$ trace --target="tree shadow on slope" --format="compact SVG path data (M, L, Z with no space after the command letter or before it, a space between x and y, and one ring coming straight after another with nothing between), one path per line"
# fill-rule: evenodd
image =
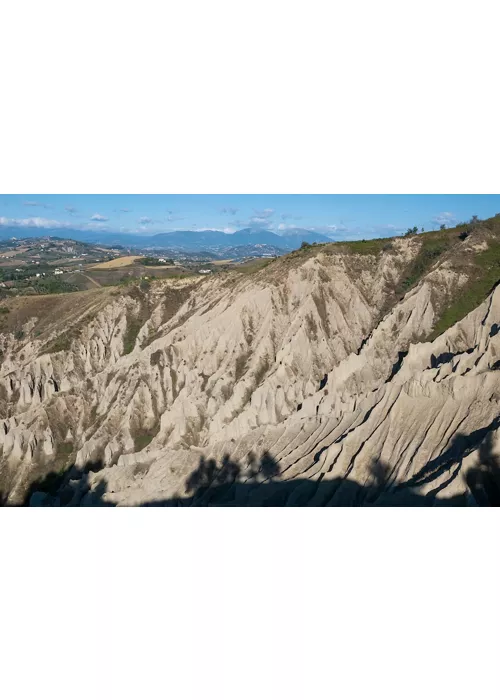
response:
M456 434L446 451L430 461L418 472L404 482L394 480L390 465L379 459L372 460L367 481L363 484L348 478L329 479L327 474L321 474L317 479L299 478L288 478L286 473L281 473L279 464L269 452L264 452L259 458L251 451L244 466L225 454L219 464L213 459L200 458L198 466L187 478L185 484L185 495L164 500L155 500L142 504L148 506L191 507L222 506L282 506L377 507L410 506L414 507L479 505L484 506L500 506L500 458L494 452L494 432L500 425L500 416L489 425L468 435ZM89 474L103 469L102 462L96 461L79 468L73 465L63 472L53 473L30 484L23 506L109 506L114 504L104 498L107 490L106 480L102 479L94 489L90 489ZM479 464L466 472L463 493L446 498L440 492L459 476L463 460L473 449L478 449ZM436 487L423 494L420 489L436 482Z
M483 506L500 506L500 458L494 454L493 431L500 423L497 419L488 426L469 435L457 434L446 452L431 461L418 473L406 481L394 481L390 465L379 459L372 460L367 481L363 484L348 478L325 479L323 474L316 480L300 478L287 479L280 472L278 462L268 453L264 453L258 464L254 454L249 456L249 469L244 470L226 454L218 467L215 460L200 459L198 467L186 480L186 490L192 496L149 502L147 506L275 506L395 507L464 506L469 504ZM469 469L466 475L467 492L465 486L462 493L447 497L440 494L459 474L464 457L479 446L479 466ZM439 485L424 494L419 490L439 478Z
M28 488L22 505L31 507L98 506L108 506L113 505L103 499L107 489L106 480L101 480L95 489L91 490L89 480L90 473L99 472L104 466L101 460L97 461L89 462L83 467L78 467L73 464L61 471L53 471L46 475L33 481Z
M454 436L448 449L428 462L426 466L416 473L402 486L406 488L420 488L439 479L439 487L429 491L429 496L435 496L456 478L461 470L463 461L473 450L478 450L479 466L469 469L465 475L467 485L476 502L481 505L500 505L500 461L493 451L494 447L494 433L500 426L500 415L489 424L468 434L458 433Z
M397 490L402 484L391 485L389 477L391 471L389 465L374 459L370 468L370 477L365 485L348 478L324 479L322 474L317 480L295 478L285 479L279 470L279 465L269 453L264 453L259 463L253 454L249 455L249 469L244 469L225 454L219 467L214 460L206 460L202 457L197 469L186 480L185 488L191 496L152 501L144 506L193 507L207 506L258 507L289 507L320 506L354 507L379 505L390 506L432 506L435 499L410 491ZM446 505L465 505L465 497L457 497L453 499L446 499Z
M473 494L477 503L482 506L500 506L500 457L494 453L494 446L493 433L489 433L481 445L479 451L479 459L480 465L469 470L466 477L468 487Z

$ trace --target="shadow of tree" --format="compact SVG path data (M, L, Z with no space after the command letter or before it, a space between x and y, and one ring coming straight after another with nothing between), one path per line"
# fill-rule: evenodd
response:
M70 506L108 506L113 505L103 499L107 489L106 481L102 480L94 490L90 490L89 474L100 471L104 466L101 460L89 462L83 467L78 467L74 464L59 472L51 472L44 476L33 481L26 492L23 505L32 507L43 506L47 507Z
M457 433L453 438L449 448L432 460L408 481L404 486L416 488L434 481L450 471L453 465L457 465L453 473L449 475L448 483L453 480L460 469L462 460L474 450L479 448L481 461L485 459L487 451L492 449L493 432L500 427L500 415L488 425L469 434ZM442 483L440 489L444 488Z
M467 484L477 503L482 506L500 506L500 457L494 454L494 446L493 433L489 433L484 440L479 449L479 457L480 465L469 470L466 477Z
M468 435L458 434L453 438L449 448L404 482L394 480L390 465L379 459L373 459L369 468L369 477L364 485L348 478L327 479L323 473L318 479L288 478L281 474L279 464L267 450L258 458L254 452L250 452L243 466L225 453L219 464L213 459L200 458L198 466L185 481L186 496L147 502L144 506L194 507L207 506L286 506L290 507L307 506L365 507L376 506L464 506L471 503L481 506L500 506L500 457L494 453L494 431L500 426L500 416L489 425ZM22 505L58 507L115 505L106 497L107 483L103 478L94 489L90 489L89 475L104 468L100 460L78 467L72 465L62 472L53 472L32 482L29 487ZM478 449L479 465L468 470L465 480L469 492L447 498L440 492L458 475L464 458L474 449ZM423 495L421 488L439 479L435 488Z

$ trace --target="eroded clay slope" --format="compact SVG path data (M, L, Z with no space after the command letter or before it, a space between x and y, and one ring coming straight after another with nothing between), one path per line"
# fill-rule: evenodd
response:
M203 280L186 280L75 295L72 309L56 308L53 320L27 314L20 331L2 334L0 445L2 449L1 486L10 503L22 502L31 486L31 503L64 504L198 503L320 505L411 502L419 503L476 502L482 486L470 487L472 473L477 482L486 442L494 461L500 382L498 368L500 313L500 293L494 290L479 307L432 342L427 342L443 309L470 278L466 261L478 250L488 249L488 235L479 231L455 242L452 249L436 257L411 284L403 285L422 258L422 238L396 239L376 254L355 254L326 246L277 260L255 275L226 274ZM55 489L31 485L52 470L63 473Z

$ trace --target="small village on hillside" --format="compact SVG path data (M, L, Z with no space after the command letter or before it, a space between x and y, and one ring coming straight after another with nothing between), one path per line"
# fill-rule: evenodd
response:
M139 246L133 249L120 246L111 247L50 236L36 238L24 238L12 237L8 240L0 240L0 298L21 295L67 293L99 287L126 283L135 279L149 279L211 274L232 268L264 264L275 257L275 253L269 253L266 249L249 251L243 250L237 255L222 258L211 252L159 251L142 250Z

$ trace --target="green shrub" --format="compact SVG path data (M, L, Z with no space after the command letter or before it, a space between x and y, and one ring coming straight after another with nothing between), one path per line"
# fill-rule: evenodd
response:
M138 262L146 266L170 266L174 265L174 259L165 259L165 262L161 262L158 258L152 256L148 256L143 258Z
M137 337L142 326L141 320L134 318L127 318L127 328L124 337L123 343L124 347L123 354L130 354L134 349Z
M44 353L48 353L49 354L66 351L70 349L72 338L70 333L67 333L56 338L43 349Z
M148 434L144 434L134 437L134 452L139 452L149 445L153 439L154 435Z
M57 454L63 456L67 456L71 455L74 449L74 446L72 442L64 442L60 444L59 443L57 450Z

